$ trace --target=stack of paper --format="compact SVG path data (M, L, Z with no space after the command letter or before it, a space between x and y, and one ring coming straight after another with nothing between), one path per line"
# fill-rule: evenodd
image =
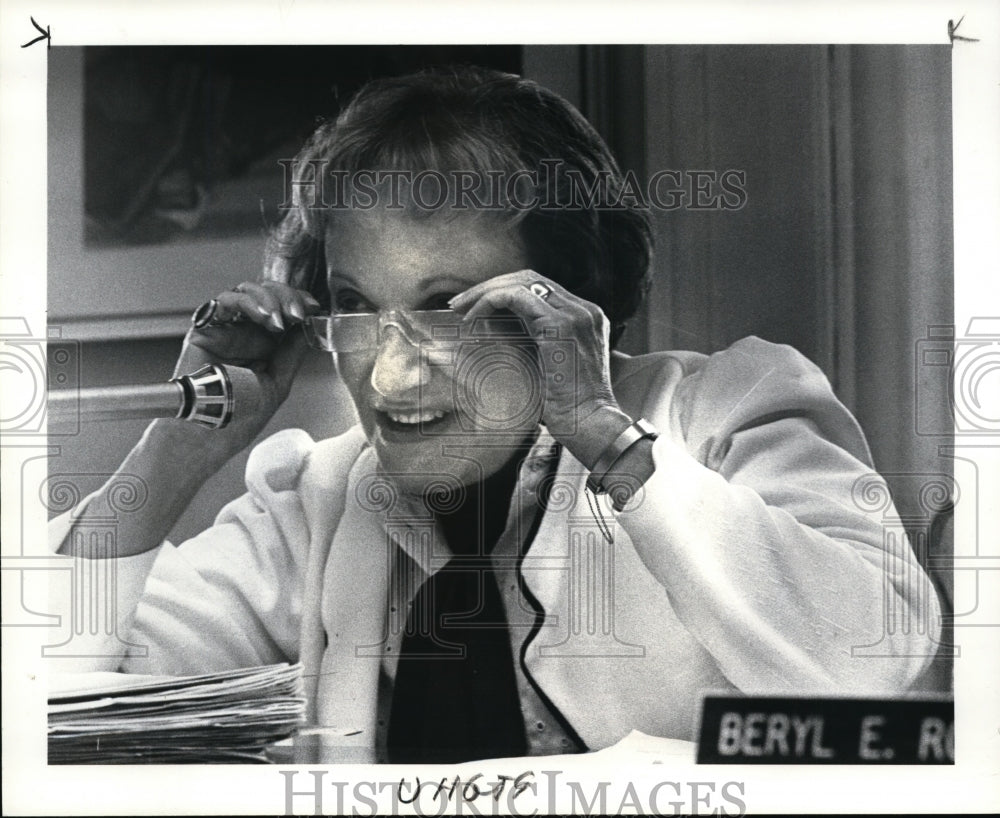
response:
M62 682L48 700L48 758L50 764L208 763L240 763L267 762L264 749L272 743L293 735L304 721L305 703L301 666L284 664L184 677L131 676L126 674L102 674L82 685L80 676Z

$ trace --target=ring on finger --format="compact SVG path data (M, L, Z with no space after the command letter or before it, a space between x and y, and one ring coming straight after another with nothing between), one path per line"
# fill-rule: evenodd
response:
M197 307L192 316L191 321L193 328L200 329L212 324L218 310L219 304L218 300L213 298Z
M539 281L536 281L529 285L528 284L528 289L542 300L546 302L553 292L552 288Z
M218 299L211 299L201 305L194 311L191 321L193 328L200 329L211 326L218 326L236 323L247 320L245 314L240 311L234 312L231 317L224 319L219 316L219 309L220 305Z

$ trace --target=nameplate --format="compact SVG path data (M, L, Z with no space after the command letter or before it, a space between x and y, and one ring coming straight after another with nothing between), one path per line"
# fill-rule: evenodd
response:
M696 762L705 764L954 764L954 703L951 699L931 698L896 700L850 698L807 698L706 696L703 705Z

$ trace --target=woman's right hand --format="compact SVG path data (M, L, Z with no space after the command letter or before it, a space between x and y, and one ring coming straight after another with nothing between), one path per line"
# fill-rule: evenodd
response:
M153 421L112 478L74 513L76 520L86 520L88 507L104 510L119 478L126 475L131 484L138 480L150 498L129 514L122 514L117 525L117 557L137 555L159 546L204 483L230 458L252 442L284 400L307 347L304 334L296 326L320 307L308 293L270 280L262 283L247 282L218 296L214 324L188 331L174 375L186 375L210 363L244 367L255 371L261 392L255 407L235 407L232 421L224 429L210 429L172 418ZM70 555L80 539L70 530L58 551Z
M256 407L235 407L233 420L222 430L197 429L209 449L221 457L231 456L251 443L288 395L293 379L308 347L298 327L305 318L319 310L319 303L309 293L275 281L243 283L215 297L218 304L211 323L201 328L192 327L187 334L175 370L175 377L188 374L208 364L220 364L248 368L256 374L260 390Z

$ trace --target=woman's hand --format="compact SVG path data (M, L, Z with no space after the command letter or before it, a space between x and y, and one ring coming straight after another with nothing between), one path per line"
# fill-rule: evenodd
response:
M464 314L466 322L502 310L509 310L522 318L538 346L544 382L545 401L541 420L555 438L565 445L584 466L591 469L602 452L632 421L620 408L611 388L609 338L610 324L600 307L573 294L558 284L531 270L522 270L496 277L470 288L450 301L451 309ZM534 284L540 284L549 291L545 298L530 288Z
M231 457L251 443L286 397L306 347L304 335L292 328L320 306L306 293L277 282L247 283L218 296L212 324L188 331L174 375L189 374L207 364L235 365L254 370L261 388L257 406L249 409L236 406L233 419L224 429L209 429L175 419L158 419L152 423L115 473L140 481L150 498L132 513L122 516L117 528L117 556L129 556L146 552L160 545L203 484ZM102 496L114 490L116 476L111 478L90 500L97 509L104 508ZM60 548L60 553L70 554L77 540L71 532ZM77 512L78 518L85 519L86 509Z
M205 443L215 451L221 447L230 456L252 442L288 395L294 376L302 360L306 347L305 339L298 327L307 316L318 311L319 303L306 292L275 281L260 282L245 282L230 290L216 296L217 306L211 323L201 328L192 327L185 338L181 354L175 369L175 376L188 374L207 364L220 364L244 367L256 373L260 389L258 405L249 412L236 408L232 422L224 430L203 430Z

